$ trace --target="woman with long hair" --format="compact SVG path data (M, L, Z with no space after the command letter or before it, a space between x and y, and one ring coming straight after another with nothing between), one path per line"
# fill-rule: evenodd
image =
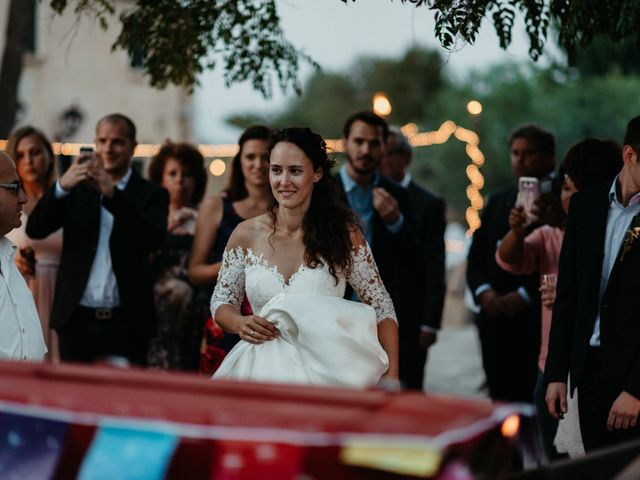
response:
M189 264L189 278L193 285L198 285L198 303L202 304L204 318L208 315L209 300L220 270L224 249L232 232L240 222L266 212L271 196L268 179L268 141L271 130L265 126L255 125L246 129L239 138L239 150L233 159L228 186L220 195L205 198L200 207L195 233L193 248ZM237 335L225 334L210 321L205 326L205 336L202 348L203 359L201 369L206 373L213 373L222 358L240 339ZM244 310L248 312L248 303Z
M325 141L307 128L289 128L278 131L271 139L269 180L273 197L268 212L240 224L229 239L211 303L213 318L224 330L239 335L242 340L225 359L214 377L228 377L252 380L362 386L378 382L382 376L396 381L398 373L398 332L393 305L381 280L370 250L363 235L356 215L342 199L336 180L331 174L332 161L327 157ZM352 286L364 305L343 299L347 282ZM245 315L239 309L245 293L255 314Z
M27 201L23 208L22 226L6 235L18 248L15 259L17 267L26 279L33 295L42 325L44 338L48 349L47 359L54 361L59 360L59 356L56 333L49 326L49 321L56 282L56 278L62 247L62 230L58 230L43 240L35 240L28 237L25 232L28 216L46 190L54 185L56 178L55 157L50 143L44 133L34 127L26 125L17 129L10 135L6 151L15 161L18 174L23 185Z

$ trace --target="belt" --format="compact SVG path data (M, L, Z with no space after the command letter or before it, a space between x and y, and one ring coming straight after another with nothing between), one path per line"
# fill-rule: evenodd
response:
M121 310L121 307L108 308L104 307L93 308L81 306L76 307L86 315L99 320L110 320L114 317L118 315Z

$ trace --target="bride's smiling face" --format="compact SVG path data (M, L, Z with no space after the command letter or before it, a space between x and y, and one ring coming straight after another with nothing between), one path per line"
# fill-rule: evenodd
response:
M312 160L295 144L287 142L280 142L273 147L270 157L269 179L273 195L280 206L286 208L309 207L315 182L319 181L322 177L322 169L314 170Z

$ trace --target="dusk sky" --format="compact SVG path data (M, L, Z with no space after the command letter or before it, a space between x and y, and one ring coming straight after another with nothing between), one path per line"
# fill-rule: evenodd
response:
M283 27L287 38L317 61L324 70L345 70L359 55L370 55L390 57L400 56L409 46L416 44L440 48L434 33L433 12L424 7L417 8L409 3L403 4L398 0L359 0L345 4L340 0L277 0ZM270 101L266 101L248 85L237 85L229 89L225 88L221 70L204 73L200 80L201 86L196 92L194 103L195 113L195 140L201 143L234 143L241 132L226 125L224 119L231 114L247 112L272 112L283 108L295 94L284 96L278 91ZM475 45L461 45L456 52L449 54L442 50L447 62L447 69L452 75L464 76L495 63L510 60L527 60L527 41L521 29L515 33L512 45L507 51L500 50L492 23L486 22ZM303 80L309 76L310 69L306 68L302 75Z

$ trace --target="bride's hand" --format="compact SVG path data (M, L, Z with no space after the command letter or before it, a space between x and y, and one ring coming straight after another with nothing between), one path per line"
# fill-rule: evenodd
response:
M273 340L279 336L279 331L271 322L261 317L254 315L244 317L244 322L238 333L241 339L253 344L261 344Z

